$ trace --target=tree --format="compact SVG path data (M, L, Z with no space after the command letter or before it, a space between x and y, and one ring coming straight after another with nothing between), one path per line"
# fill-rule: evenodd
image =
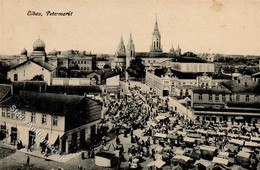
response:
M140 78L144 78L145 76L145 67L143 63L141 58L136 58L132 60L131 59L130 66L131 67L127 68L128 74L132 77Z
M35 81L44 81L44 77L41 73L41 75L36 75L30 80Z

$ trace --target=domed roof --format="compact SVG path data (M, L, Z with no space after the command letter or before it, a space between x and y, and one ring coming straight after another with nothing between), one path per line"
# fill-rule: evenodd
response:
M49 54L53 55L57 55L59 53L55 50L57 49L53 49Z
M36 40L33 44L33 51L45 51L45 44L40 38Z
M27 51L24 47L22 51L21 50L21 55L27 55Z

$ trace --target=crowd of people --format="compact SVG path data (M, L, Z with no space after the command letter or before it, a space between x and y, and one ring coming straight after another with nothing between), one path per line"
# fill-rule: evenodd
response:
M259 161L259 156L260 138L258 138L258 130L256 126L249 129L242 125L236 126L231 126L226 123L216 124L212 122L192 120L185 118L185 116L178 113L170 106L168 98L161 98L152 92L146 92L137 87L130 88L131 94L125 95L120 99L112 101L106 104L108 109L100 126L106 128L108 133L114 133L116 136L116 145L115 150L120 150L118 157L120 157L119 166L123 162L128 161L128 168L133 169L141 168L141 164L146 167L158 169L163 168L199 169L214 168L231 169L234 167L242 167L242 169L256 169ZM109 152L106 146L109 142L104 140L100 148L99 152Z

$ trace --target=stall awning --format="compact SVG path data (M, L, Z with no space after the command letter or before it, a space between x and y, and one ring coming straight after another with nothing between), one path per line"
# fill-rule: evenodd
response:
M153 136L155 137L166 138L167 136L167 134L157 133Z
M186 162L190 160L190 157L189 157L182 155L177 155L172 158L174 159L180 159L185 161Z
M242 140L232 139L228 142L239 145L243 145L244 143L244 141Z
M212 161L212 162L225 165L229 165L228 164L229 161L227 159L217 158L219 157L214 157Z
M58 142L59 138L59 135L55 134L54 136L54 134L50 134L49 137L49 138L48 142L52 145L53 145Z
M207 160L203 159L199 159L201 160L197 160L195 163L195 165L200 164L201 164L206 167L209 167L211 164L211 162Z
M205 150L214 152L216 149L216 147L204 145L200 146L201 151L202 150Z
M183 155L185 151L183 150L177 149L174 153L177 155Z
M182 140L184 140L184 142L188 142L193 143L195 142L195 139L194 138L186 137Z
M156 168L160 168L167 162L162 161L161 159L157 159L154 163L154 166L158 167Z
M245 142L245 146L254 147L260 147L260 144L255 142L250 142L252 141L248 142Z
M249 140L250 138L251 137L247 136L240 135L239 138L244 139L245 139Z
M249 158L250 156L250 154L246 152L240 151L237 155L238 157Z
M260 142L260 137L251 137L252 142L253 141Z
M229 152L220 152L218 156L224 157L228 157L229 156Z
M227 136L230 137L235 138L239 137L239 135L230 133L229 132Z
M226 135L225 134L224 132L217 132L217 135L222 136Z

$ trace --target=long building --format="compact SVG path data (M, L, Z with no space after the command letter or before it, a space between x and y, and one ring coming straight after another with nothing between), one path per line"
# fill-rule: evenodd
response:
M0 139L9 144L16 145L20 139L26 147L29 145L36 149L41 149L42 145L42 140L35 131L28 127L28 123L31 123L31 127L36 128L39 133L53 145L62 153L70 153L75 152L79 149L84 148L85 142L94 137L97 133L97 125L101 117L101 103L98 102L84 96L48 93L26 92L24 91L19 94L12 96L0 103L0 107L1 117L0 121L1 125L0 134ZM19 119L19 115L9 109L14 106L18 109L18 113L24 117L24 120Z

